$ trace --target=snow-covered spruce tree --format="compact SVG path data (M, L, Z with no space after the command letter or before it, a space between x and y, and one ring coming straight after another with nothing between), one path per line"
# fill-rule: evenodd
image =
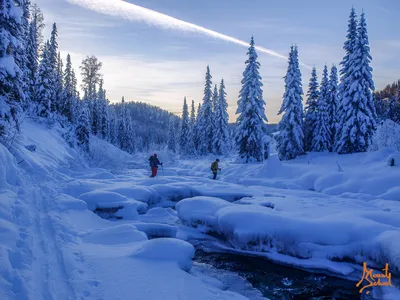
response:
M331 150L331 143L332 139L331 134L331 130L329 121L329 105L330 107L329 98L329 89L328 69L326 65L324 66L323 72L318 103L317 101L318 106L316 114L316 120L314 134L312 144L312 151L317 152L325 152Z
M61 112L61 114L65 116L71 123L73 120L73 105L75 104L76 90L76 86L74 86L73 77L74 76L72 66L70 54L68 54L67 57L66 62L66 66L64 74L64 94Z
M176 151L179 152L180 135L181 127L181 118L178 118L174 117L174 124L173 126L176 133L175 136Z
M82 102L86 104L88 109L89 124L91 124L90 105L91 107L90 99L88 97L88 93L86 89L84 89L84 95L82 99ZM91 130L91 125L90 128Z
M191 127L194 127L196 123L196 112L194 100L192 100L191 109L190 117L190 121Z
M108 112L107 105L108 107L108 102L106 98L106 92L103 87L103 79L100 80L98 95L97 94L98 108L99 122L98 131L99 135L104 139L107 140L107 132L108 116Z
M196 127L196 114L194 100L192 100L190 118L189 123L190 127L189 136L189 140L192 148L191 151L192 154L195 154L196 151L195 146L195 141L196 131L195 133Z
M395 122L400 123L400 82L398 83L397 96L393 96L389 104L389 110L388 115L387 113L389 119L393 120Z
M20 26L18 26L18 30L20 31L19 35L19 42L20 46L16 50L16 55L15 57L17 65L18 65L22 75L22 89L24 93L25 97L21 101L23 110L27 110L29 108L30 100L28 80L28 58L26 54L27 41L29 24L30 13L29 9L30 5L30 0L22 0L18 1L14 1L14 5L20 5L20 8L22 11Z
M216 144L217 124L217 116L219 108L219 101L218 88L217 84L215 84L212 96L213 112L212 122L213 130L213 135L212 146L213 150L212 152L216 154L215 144Z
M73 122L75 125L77 118L78 120L79 112L82 101L80 101L80 94L78 90L77 89L78 85L76 76L74 70L72 70L72 91L74 92L73 103L72 107L74 108L72 109L73 115Z
M217 108L215 115L215 123L216 127L214 141L214 149L215 153L219 155L223 154L227 154L229 147L229 143L228 122L229 116L227 111L228 105L226 98L226 96L224 80L222 79L220 84L218 101Z
M258 56L255 47L254 37L252 37L247 54L249 57L245 64L246 64L245 71L243 72L242 87L240 92L236 114L239 114L236 124L236 134L235 139L237 147L239 151L239 156L242 161L246 163L254 161L262 161L266 156L265 149L268 148L264 143L264 137L266 134L266 124L263 122L268 122L265 112L265 103L263 96L261 77L259 74L260 63L258 61Z
M29 29L29 24L31 17L30 13L31 1L29 0L22 0L22 12L23 10L22 19L22 24L23 36L25 39L28 35Z
M130 142L131 134L131 130L132 128L131 123L131 119L127 110L125 101L123 96L122 100L120 116L118 122L119 120L118 131L118 136L119 148L122 150L129 152L131 151L131 140Z
M331 146L329 150L333 152L335 142L336 132L336 125L338 122L337 116L338 98L338 79L337 66L333 65L330 72L328 91L328 115L331 133L331 140L330 144Z
M400 121L400 102L397 96L393 96L389 99L388 104L387 112L386 114L387 118L395 122L399 123Z
M21 47L21 42L23 30L22 26L23 4L21 0L14 1L8 0L2 0L0 3L0 88L0 138L3 143L7 143L11 140L15 133L19 131L18 113L22 110L21 106L26 96L23 89L23 81L22 76L24 75L18 64L18 52Z
M97 94L96 97L91 99L90 100L92 107L91 113L92 119L91 117L92 125L92 134L98 136L96 135L100 135L99 129L101 125L101 117L100 113L101 109L100 104L97 98Z
M374 94L374 102L377 113L378 118L376 119L380 121L384 120L389 119L395 122L400 123L400 81L396 84L395 82L392 86L392 89L396 88L396 92L392 92L391 95L386 95L390 97L388 97L388 101L383 101L382 99L378 99Z
M175 123L175 119L171 117L169 121L168 132L168 137L167 146L169 150L175 153L176 151L176 136Z
M201 110L201 113L199 117L199 125L198 129L199 139L199 150L200 154L205 154L212 153L213 149L213 113L212 90L212 77L210 73L210 69L207 65L207 70L205 78L206 82L205 83L203 102Z
M306 105L305 109L304 132L305 139L304 140L304 151L311 151L314 134L314 131L316 127L317 116L318 104L317 102L319 98L319 86L317 76L316 68L313 67L309 84L309 89L308 89Z
M297 47L292 46L289 56L289 63L287 73L285 77L285 92L283 96L283 102L278 115L284 113L281 120L278 125L277 146L279 157L282 160L288 160L293 159L304 153L303 115L302 98L303 93L301 79L301 73L299 68Z
M31 7L30 16L31 16L31 20L29 24L29 28L26 47L27 67L28 72L27 77L29 92L29 98L34 100L35 94L35 90L36 78L39 66L39 54L43 41L43 37L42 32L45 26L44 23L44 18L42 13L38 5L34 3Z
M88 105L87 101L85 101L82 106L81 112L79 117L77 121L77 124L75 132L78 146L82 148L83 150L87 152L89 151L90 135L90 129L89 118Z
M117 124L118 128L117 132L118 134L118 147L123 150L127 148L125 145L126 145L126 129L125 116L126 112L125 114L126 107L125 109L125 102L124 97L123 95L120 108L119 117L117 117L118 125Z
M189 112L187 102L185 96L183 106L181 122L180 121L179 142L179 149L180 153L185 155L189 155L193 153L193 147L190 138L190 125Z
M57 69L58 57L58 44L57 40L58 36L58 31L56 23L53 23L50 39L50 43L49 52L50 62L53 68L53 70L56 70Z
M127 147L126 151L131 154L135 153L136 149L136 145L135 140L136 140L136 136L133 124L132 119L129 115L129 113L127 113L126 125Z
M218 109L219 101L218 87L217 84L215 84L214 89L212 96L213 108L213 112L216 113Z
M34 98L37 104L36 112L39 117L50 118L52 114L51 108L52 106L52 102L55 98L55 93L54 74L51 63L49 50L50 46L49 40L45 45L43 49L37 78L36 79L35 96Z
M199 153L200 147L200 142L201 136L199 132L200 127L200 123L201 117L202 111L201 113L202 107L200 103L199 103L197 111L196 120L194 128L193 139L196 153Z
M348 23L348 28L346 38L343 48L345 51L345 55L341 63L340 76L340 83L338 89L338 104L336 113L337 117L337 121L335 131L335 138L334 151L337 151L338 142L341 137L342 126L341 119L347 112L347 108L346 108L343 100L343 96L346 90L348 90L350 82L347 78L349 77L350 70L353 63L353 54L355 51L356 44L358 40L357 33L357 16L354 7L351 10Z
M54 23L52 29L48 50L48 58L50 67L53 73L52 77L54 93L54 97L51 103L51 111L53 112L58 111L61 104L61 100L60 98L62 91L62 83L59 81L63 79L58 73L58 41L57 43L58 33L56 23Z
M353 53L350 58L346 76L344 76L344 89L341 90L341 104L343 108L339 115L339 123L336 144L336 151L341 154L367 151L372 142L373 135L377 128L376 121L376 113L373 99L374 83L372 77L372 69L370 66L371 58L367 30L367 26L364 13L362 13L360 19L359 25L357 29L358 36Z
M63 63L62 61L60 52L58 52L57 61L57 66L55 72L55 104L56 102L55 109L56 111L61 114L63 110L63 106L65 101L64 78Z
M114 105L110 105L109 107L108 105L108 111L109 121L107 125L107 134L108 140L111 144L116 145L118 144L118 122L115 110L115 106Z

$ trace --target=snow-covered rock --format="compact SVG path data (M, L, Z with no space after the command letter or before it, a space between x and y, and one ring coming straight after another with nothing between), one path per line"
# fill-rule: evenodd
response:
M151 260L171 261L176 263L181 269L185 271L189 271L192 266L192 258L194 255L194 249L192 245L184 241L176 239L164 238L150 240L144 243L134 251L132 257L137 258L143 258Z
M150 187L128 184L115 184L115 185L104 190L113 193L117 193L126 197L148 204L152 204L156 203L160 201L160 198L156 191Z
M90 233L84 236L83 239L86 243L100 244L105 245L115 245L131 243L135 242L139 242L148 240L147 236L143 232L138 230L135 226L128 224L122 224L124 225L119 225L112 227L97 230Z
M205 227L205 230L210 229L217 229L217 219L215 215L218 210L231 205L228 201L216 198L200 196L182 200L176 206L177 211L179 217L184 224L196 227Z
M96 190L80 195L78 199L84 200L87 204L89 209L93 211L97 209L101 209L114 208L118 210L116 216L126 219L136 219L139 213L144 213L147 208L147 204L133 199L129 199L121 194L115 192L111 192L107 190Z
M400 153L395 153L391 155L390 155L387 160L388 165L391 166L398 166L396 167L400 166Z

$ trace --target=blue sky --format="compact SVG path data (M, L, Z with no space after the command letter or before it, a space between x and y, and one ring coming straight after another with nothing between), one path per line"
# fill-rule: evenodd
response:
M101 14L70 3L66 0L36 0L44 14L47 27L44 34L48 37L51 23L57 22L59 30L59 45L63 57L70 52L76 72L85 55L96 55L103 63L102 71L109 100L119 102L123 95L127 101L143 101L180 114L184 96L198 103L202 98L206 65L210 65L214 83L219 83L223 77L227 86L230 120L234 120L237 101L247 48L201 34L163 28L140 21L131 21L118 17ZM184 0L131 0L127 1L212 30L246 41L253 35L257 45L273 50L286 56L291 44L298 44L301 61L308 65L315 65L320 76L324 64L339 64L344 54L342 49L346 34L348 17L352 4L360 15L363 8L366 14L373 62L375 84L378 89L400 78L400 40L399 27L400 1L396 0L345 0L327 1L309 0L305 1L289 0L274 1L260 0L204 0L200 1ZM285 60L259 52L267 117L272 124L280 120L278 113L284 89L283 77L288 64ZM310 69L302 68L304 93L307 92Z

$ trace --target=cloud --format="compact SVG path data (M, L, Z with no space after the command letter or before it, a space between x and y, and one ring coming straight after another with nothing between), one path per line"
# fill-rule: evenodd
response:
M243 46L248 47L248 43L230 36L220 33L192 23L186 22L170 16L134 4L119 0L68 0L69 2L100 13L126 19L132 21L143 21L155 26L167 29L171 29L196 33L201 33L211 37L229 42ZM255 48L259 51L278 58L287 60L287 57L272 50L259 46Z

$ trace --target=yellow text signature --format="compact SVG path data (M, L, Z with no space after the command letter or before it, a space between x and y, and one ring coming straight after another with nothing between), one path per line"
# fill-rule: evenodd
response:
M392 286L391 281L391 273L389 273L388 263L386 263L385 268L381 270L385 272L383 273L379 273L373 274L374 270L372 268L368 270L367 265L365 261L363 264L363 274L361 279L356 285L356 287L358 287L363 283L361 282L366 281L369 283L360 289L360 293L362 293L364 289L375 286ZM366 291L366 295L370 293L370 291Z

